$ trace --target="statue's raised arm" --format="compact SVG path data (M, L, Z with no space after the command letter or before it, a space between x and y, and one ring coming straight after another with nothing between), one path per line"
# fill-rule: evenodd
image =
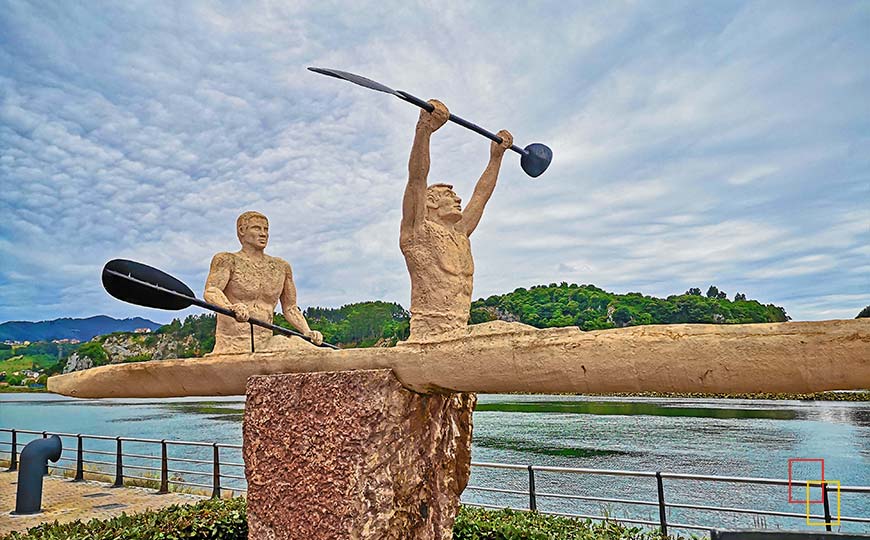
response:
M400 244L404 244L421 224L425 218L427 193L427 181L430 165L430 153L429 148L431 134L447 122L449 116L449 112L444 104L437 100L428 101L436 108L430 113L422 109L416 128L415 135L409 161L409 176L403 200L403 211L400 235Z
M502 139L502 143L491 142L489 163L477 183L471 199L462 214L460 225L469 237L475 230L482 216L485 206L492 194L496 185L501 163L505 152L513 143L513 136L506 130L500 130L498 136Z

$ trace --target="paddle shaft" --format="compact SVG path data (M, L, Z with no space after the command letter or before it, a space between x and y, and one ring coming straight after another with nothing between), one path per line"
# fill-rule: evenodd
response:
M165 294L172 295L187 300L192 304L221 314L235 318L235 312L229 309L174 291L136 278L107 268L106 272L130 281L153 289ZM249 318L246 322L281 333L286 335L299 337L313 343L311 339L301 333L254 318ZM324 342L319 346L335 349L340 349L337 346Z
M451 113L448 120L473 131L499 144L503 142L502 138L495 134L473 123ZM396 95L407 102L417 106L431 113L434 109L433 105L419 98L401 90L396 90ZM527 155L528 153L525 149L521 148L514 144L509 148L521 155Z

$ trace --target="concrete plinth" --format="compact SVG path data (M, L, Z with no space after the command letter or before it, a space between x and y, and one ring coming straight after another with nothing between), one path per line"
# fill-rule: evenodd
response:
M250 539L320 539L437 540L450 539L461 492L465 488L470 472L471 422L476 396L472 394L423 395L404 389L389 369L254 376L248 380L244 425L244 455L248 485L248 515Z

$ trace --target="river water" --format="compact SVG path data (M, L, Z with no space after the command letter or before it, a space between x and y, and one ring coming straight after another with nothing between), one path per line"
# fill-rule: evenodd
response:
M788 478L789 459L824 459L824 478L848 486L870 486L870 403L692 399L623 398L555 396L481 395L474 417L473 461L529 465L672 472L743 477ZM156 439L174 439L240 444L243 398L190 398L172 399L80 400L45 394L0 394L0 427ZM806 503L790 502L787 486L761 486L665 479L665 497L668 502L775 510L806 515ZM536 491L649 501L656 501L656 479L536 472ZM737 514L671 508L668 521L732 527L758 527L820 530L806 525L806 518L753 517ZM597 515L625 516L658 521L658 508L545 497L538 497L538 510ZM528 470L509 470L474 467L470 485L522 491L528 490ZM792 500L806 501L806 480L821 480L820 462L794 462ZM528 508L528 496L465 490L463 501ZM842 493L840 511L843 516L870 517L870 494ZM179 456L211 460L212 448L181 448ZM870 524L845 524L833 530L870 533ZM154 455L153 446L129 444L124 451ZM114 449L112 441L91 441L88 447L108 452ZM223 449L222 461L241 463L239 452ZM822 504L811 504L813 515L822 514ZM230 479L224 487L240 487L244 482ZM242 470L229 467L224 472L242 476ZM0 457L8 457L8 446L0 446ZM820 499L818 487L811 492L810 500ZM185 464L186 470L204 470L193 464ZM836 515L836 496L831 496L832 512ZM9 433L0 433L0 441L9 441ZM205 476L193 481L208 483L211 479ZM72 449L74 441L65 440L66 447Z

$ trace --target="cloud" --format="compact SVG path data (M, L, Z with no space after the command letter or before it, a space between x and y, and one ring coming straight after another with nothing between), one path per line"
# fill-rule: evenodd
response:
M476 297L554 281L593 283L607 289L665 295L711 284L784 306L796 320L856 314L870 289L870 155L867 151L870 10L863 3L846 3L833 10L814 4L743 3L686 7L683 3L587 3L582 10L558 2L534 13L471 3L414 4L261 2L243 7L209 3L39 5L0 0L0 249L0 320L107 314L119 316L142 314L143 309L119 303L101 291L98 274L105 260L123 256L161 267L200 291L213 253L236 249L234 217L250 208L266 213L272 221L270 251L293 264L301 305L334 305L372 298L408 303L409 283L396 240L415 110L399 100L305 71L310 64L357 72L424 98L438 96L456 113L494 131L508 126L520 146L539 140L555 152L552 168L535 181L522 174L515 155L506 156L498 186L474 238ZM451 181L466 201L487 159L488 141L453 125L433 136L431 181ZM173 314L144 310L156 320L168 320Z

